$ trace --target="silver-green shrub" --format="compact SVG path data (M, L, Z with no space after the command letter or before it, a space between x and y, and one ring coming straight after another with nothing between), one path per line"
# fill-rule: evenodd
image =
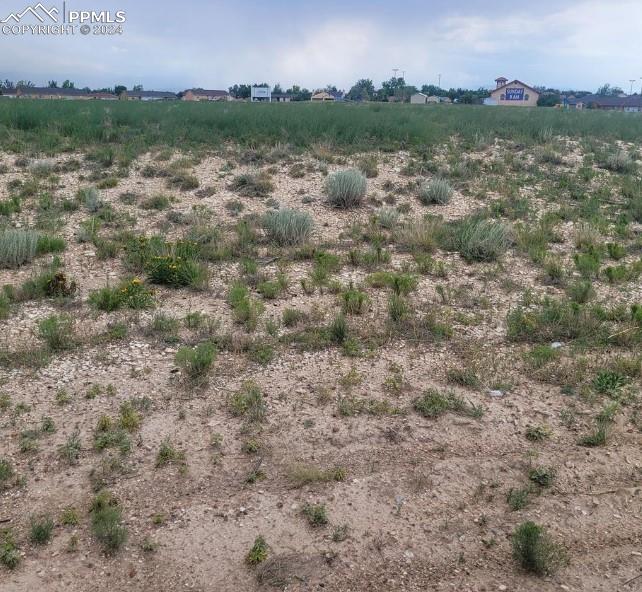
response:
M7 268L14 268L31 261L36 255L39 236L37 232L17 229L11 229L0 231L0 267Z
M266 214L263 218L263 227L269 239L281 245L294 245L303 243L307 241L313 228L313 220L307 213L292 209L280 209Z
M449 202L453 191L447 180L437 178L431 181L425 181L420 185L419 192L419 199L424 205L437 204L443 205Z
M367 181L365 175L356 169L349 169L334 173L327 178L325 188L330 204L338 208L348 208L355 207L360 205L366 193L367 187Z

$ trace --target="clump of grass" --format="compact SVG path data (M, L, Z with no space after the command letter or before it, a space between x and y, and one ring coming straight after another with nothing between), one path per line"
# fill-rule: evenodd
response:
M342 306L343 313L350 314L359 315L363 313L369 301L369 299L366 293L351 286L346 291L341 294Z
M258 385L252 381L248 381L243 384L242 389L231 396L228 402L229 408L233 415L246 417L249 421L256 422L264 421L267 411L267 407L260 389Z
M15 473L12 464L7 459L0 458L0 491L3 489L8 488L11 480Z
M305 485L316 483L323 483L335 481L344 481L348 471L343 467L334 467L325 469L314 466L301 464L292 465L288 470L288 477L295 487L302 487Z
M614 421L619 408L619 402L611 402L599 413L595 419L595 429L590 433L580 438L578 442L579 446L592 447L597 447L606 445L610 428Z
M356 169L348 169L350 170L339 171L329 176L326 181L325 190L330 204L335 207L345 209L360 206L367 191L367 181L365 175Z
M407 273L391 272L376 272L369 275L366 280L372 287L387 287L391 289L394 294L404 296L415 290L418 284L418 280L416 276Z
M291 308L287 308L283 310L282 317L282 321L284 326L289 328L295 326L304 320L307 316L304 312L296 309Z
M481 385L481 381L474 368L466 367L453 367L448 369L447 376L449 383L472 389L478 389Z
M214 344L206 342L200 344L195 347L181 347L176 354L176 362L184 371L190 380L195 381L199 381L204 379L210 370L215 360L216 352Z
M259 319L264 309L262 303L255 300L250 297L249 289L242 283L236 281L231 287L228 293L228 301L233 309L233 314L235 322L245 325L246 330L251 331L255 330Z
M281 209L267 213L263 218L263 227L268 238L280 245L288 246L302 244L308 240L313 227L313 221L309 214L293 209Z
M395 241L401 249L413 253L431 253L437 248L437 239L441 227L441 223L433 218L428 219L419 219L409 220L405 222L399 227L395 229L394 234Z
M19 564L21 560L21 556L11 530L7 529L0 531L0 562L7 568L11 570L15 569Z
M419 188L418 197L422 204L427 205L435 204L442 205L447 204L450 200L453 190L447 180L438 178L431 181L424 181Z
M359 160L358 165L359 170L368 178L374 178L378 176L378 163L376 155L372 154L363 157Z
M534 308L519 307L511 311L507 317L508 337L515 340L540 342L562 340L581 339L589 341L598 340L604 337L604 322L595 312L573 302L546 298Z
M264 197L270 194L273 190L274 186L269 176L265 173L246 173L235 177L230 184L230 189L234 190L240 195L246 197Z
M513 558L527 571L539 575L550 575L567 563L567 556L565 550L559 545L553 542L543 527L528 520L517 527L512 536Z
M526 507L528 503L528 498L530 494L530 487L517 489L511 488L509 492L507 497L507 501L509 506L512 511L517 511L522 509Z
M65 314L58 315L54 314L47 317L38 323L38 336L46 342L48 348L52 351L63 351L71 348L75 343L73 325L74 327L72 316Z
M123 308L128 308L136 310L148 309L154 307L154 301L153 292L143 284L143 282L136 277L131 280L121 282L117 287L111 287L107 286L98 290L91 292L89 296L89 303L97 309L102 311L111 312Z
M483 409L480 407L465 401L453 393L448 393L444 394L435 389L428 389L423 395L414 401L413 406L416 411L425 417L430 418L435 418L449 412L467 416L479 418L483 413Z
M443 239L446 247L458 251L466 261L494 261L500 258L507 250L511 244L510 231L504 223L492 220L471 216L448 226Z
M69 507L64 508L61 514L60 519L61 524L65 526L76 526L80 523L80 519L76 508L72 506L67 506Z
M142 209L149 210L158 210L158 211L166 209L170 206L170 201L169 197L163 194L157 194L142 201L140 205Z
M547 426L536 425L528 426L525 432L525 436L529 441L536 442L540 442L545 440L549 438L551 434L551 429Z
M550 467L545 467L535 467L529 470L528 476L529 480L535 483L541 487L546 488L552 486L555 478L555 470Z
M302 513L312 527L317 527L324 526L328 524L327 510L324 504L313 504L305 503L302 509Z
M208 272L207 267L191 258L177 255L162 255L150 258L146 263L145 269L152 283L170 286L175 288L188 286L197 289L201 289L207 284L208 276Z
M127 541L127 529L122 523L122 511L116 498L108 490L103 490L97 494L92 502L90 509L92 531L97 540L103 545L104 550L108 553L114 553Z
M39 236L37 232L27 230L13 229L0 231L0 268L4 267L9 268L16 268L33 260L37 253Z
M176 173L167 179L167 183L168 187L174 187L179 189L182 191L189 191L199 187L199 182L197 177L185 171L177 171Z
M69 465L73 465L77 464L81 449L80 435L78 431L74 431L66 441L65 443L60 446L58 451L61 458L66 461Z
M174 446L169 438L165 438L161 443L157 454L155 466L158 468L173 464L177 464L181 466L185 466L185 453L179 450Z
M618 372L610 370L601 370L593 380L592 385L596 392L616 398L619 392L628 382L628 378Z
M268 555L269 547L265 539L262 535L256 536L256 538L252 547L246 556L245 560L248 565L253 566L260 564L267 559Z
M50 540L54 527L54 522L51 516L46 514L44 515L35 515L30 518L30 539L32 543L41 545L46 543Z
M103 450L109 448L118 448L122 454L127 454L130 450L131 446L131 442L127 434L124 430L114 423L112 419L107 415L103 415L98 420L94 436L94 445L97 450Z

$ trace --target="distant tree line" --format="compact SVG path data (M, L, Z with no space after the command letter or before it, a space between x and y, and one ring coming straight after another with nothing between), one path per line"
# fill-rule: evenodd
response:
M34 88L36 84L29 80L20 80L16 82L7 79L3 81L0 79L0 94L3 89L11 90L20 87ZM78 89L86 92L103 93L107 93L119 95L129 89L123 85L117 84L113 87L107 87L92 89L87 86ZM74 82L67 79L60 84L55 80L49 80L46 87L51 88L75 89L77 88ZM138 84L133 86L131 90L135 92L139 92L144 90L142 84Z
M540 94L538 101L538 106L553 106L562 103L564 95L567 97L572 96L579 98L589 95L594 94L602 96L620 96L625 94L622 88L605 83L597 89L595 93L585 90L561 90L553 88L541 87L534 87Z

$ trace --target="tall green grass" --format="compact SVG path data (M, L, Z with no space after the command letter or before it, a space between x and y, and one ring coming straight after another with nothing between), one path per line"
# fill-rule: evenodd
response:
M242 145L283 144L306 148L318 143L325 143L347 151L378 149L387 150L429 146L456 135L474 145L480 137L510 138L521 143L545 142L552 129L556 134L580 137L635 141L642 137L642 117L636 114L612 113L594 111L572 112L549 109L518 109L455 105L432 109L421 106L390 104L271 104L263 105L239 103L207 104L190 103L140 104L132 102L107 103L40 100L0 101L0 145L11 151L35 150L47 154L93 146L121 146L121 156L134 154L153 146L218 148L222 142L232 141Z

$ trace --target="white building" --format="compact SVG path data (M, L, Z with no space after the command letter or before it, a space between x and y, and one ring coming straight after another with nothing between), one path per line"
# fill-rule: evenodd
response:
M272 93L271 88L267 87L257 86L251 86L251 102L271 102L272 98Z

